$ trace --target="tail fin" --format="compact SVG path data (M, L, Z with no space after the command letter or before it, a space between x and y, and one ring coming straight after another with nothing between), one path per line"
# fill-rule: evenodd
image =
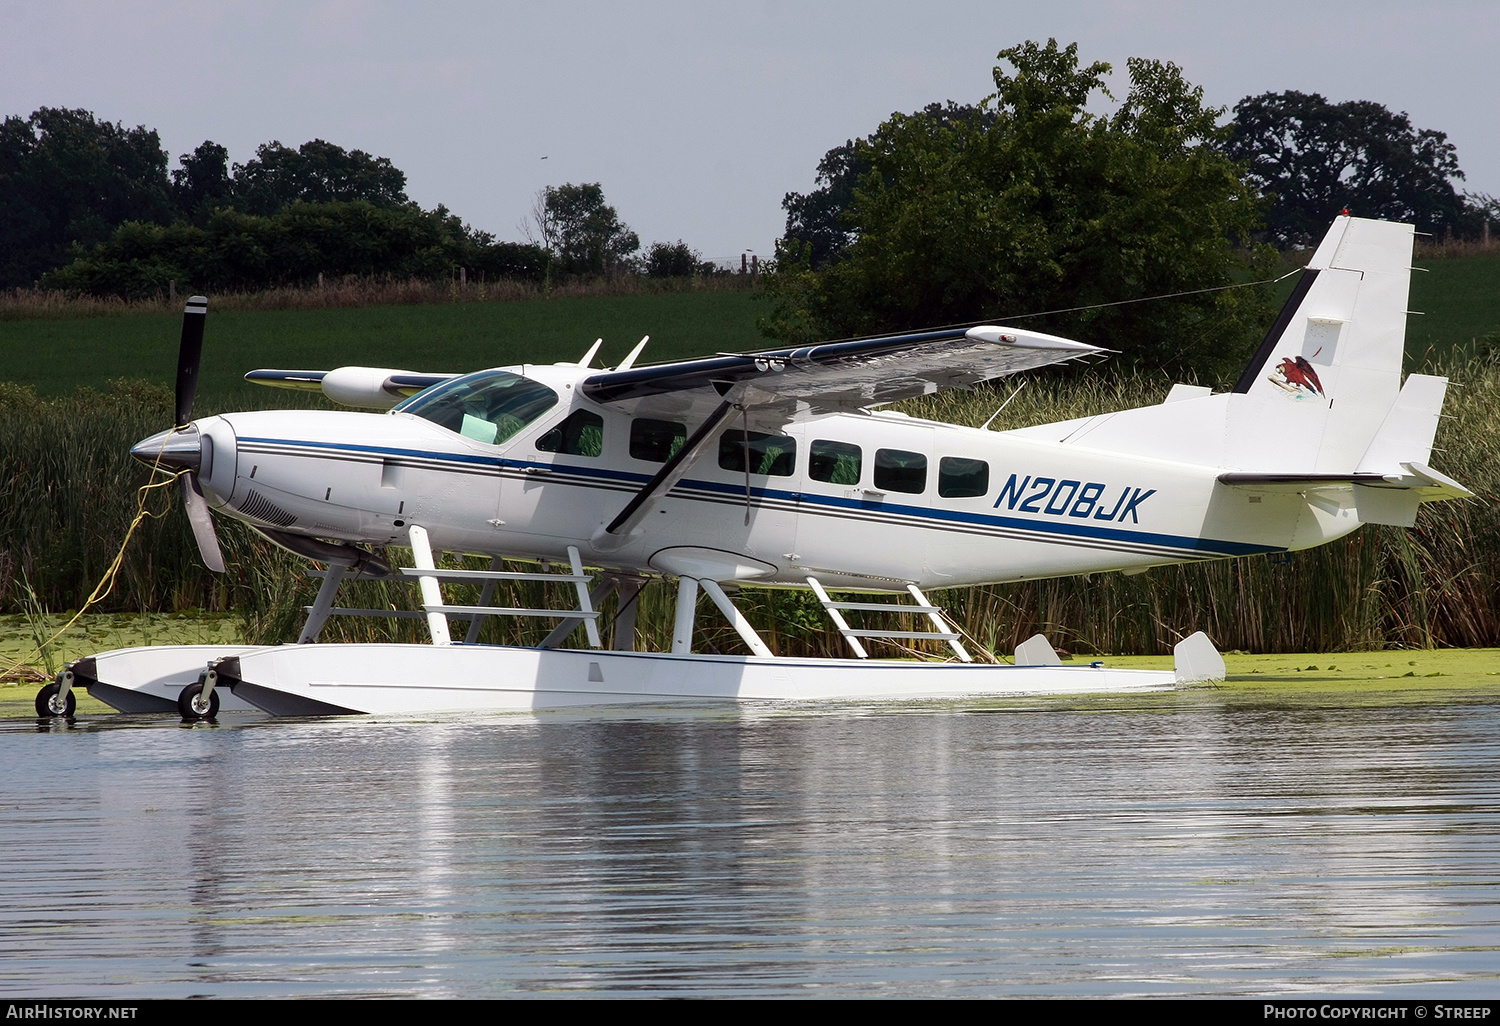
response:
M1162 405L1017 430L1013 434L1091 449L1224 468L1217 478L1222 485L1262 493L1299 494L1324 514L1299 527L1291 548L1321 544L1363 522L1411 526L1420 503L1471 496L1469 489L1427 466L1447 385L1446 378L1413 374L1401 383L1413 232L1410 225L1342 217L1336 219L1288 301L1231 393L1214 395L1190 386L1175 386ZM1335 515L1352 505L1356 519Z
M1315 469L1333 471L1351 471L1361 460L1396 401L1401 385L1413 234L1412 225L1339 216L1311 259L1301 281L1232 391L1254 397L1271 397L1325 408Z

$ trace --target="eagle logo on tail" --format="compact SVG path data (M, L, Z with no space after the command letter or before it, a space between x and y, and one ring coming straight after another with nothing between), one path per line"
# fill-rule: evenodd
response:
M1302 356L1284 358L1276 368L1275 372L1268 378L1272 383L1299 398L1314 396L1324 397L1325 393L1316 372L1310 363Z

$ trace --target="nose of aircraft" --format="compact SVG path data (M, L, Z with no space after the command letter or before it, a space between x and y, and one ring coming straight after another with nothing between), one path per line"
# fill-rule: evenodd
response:
M138 442L130 449L132 457L148 465L159 465L166 469L198 471L202 462L203 450L200 432L194 424L184 428L161 431Z

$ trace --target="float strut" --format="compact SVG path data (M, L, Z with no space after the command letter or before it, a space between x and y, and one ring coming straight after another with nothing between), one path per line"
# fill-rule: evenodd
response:
M601 649L602 645L596 618L590 617L583 620L589 645L592 649ZM590 613L595 609L586 583L580 580L575 583L581 612ZM567 551L573 576L577 578L585 577L578 546L569 545ZM605 593L614 590L611 585Z
M473 645L478 643L485 616L481 614L475 614L468 627L464 641L465 645ZM478 605L483 606L491 605L498 581L492 577L484 582ZM503 559L499 556L493 556L489 567L489 571L500 571L503 566Z
M618 592L618 605L619 611L614 622L613 649L619 651L635 651L635 632L640 593L646 582L639 578L630 578L620 582Z
M448 620L446 614L433 608L444 604L437 576L419 576L420 590L432 643L437 646L451 645ZM413 523L407 530L417 570L436 570L434 558L426 529Z
M698 588L698 580L688 577L680 577L679 582L675 613L672 648L673 654L690 654L694 628Z
M321 585L317 596L298 639L298 644L305 644L315 642L319 636L329 617L339 588L347 569L344 565L330 564Z
M774 656L773 652L768 648L749 622L728 597L717 582L704 578L700 583L703 589L710 597L755 655L769 658Z

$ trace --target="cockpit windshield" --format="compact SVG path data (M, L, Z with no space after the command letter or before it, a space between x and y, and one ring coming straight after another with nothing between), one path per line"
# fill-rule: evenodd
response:
M508 440L559 402L557 393L547 386L508 371L488 370L459 377L427 389L397 405L392 411L410 413L480 442L498 444Z

